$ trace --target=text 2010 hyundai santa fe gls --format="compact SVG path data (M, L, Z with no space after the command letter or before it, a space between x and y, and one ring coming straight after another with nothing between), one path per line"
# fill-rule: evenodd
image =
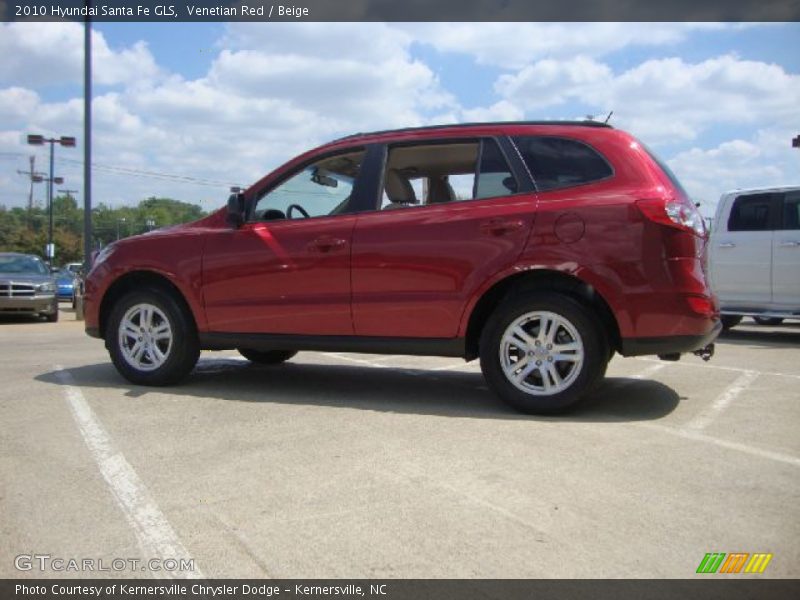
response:
M195 223L119 241L101 251L85 283L86 330L90 335L103 338L118 371L134 384L174 384L192 371L201 349L236 349L256 363L281 363L303 349L479 358L487 382L501 398L524 412L553 413L576 404L600 381L615 350L625 356L656 354L669 358L705 348L719 333L718 307L706 280L706 232L700 215L670 171L638 141L626 133L596 122L534 122L440 126L352 135L303 154L230 199L227 207Z

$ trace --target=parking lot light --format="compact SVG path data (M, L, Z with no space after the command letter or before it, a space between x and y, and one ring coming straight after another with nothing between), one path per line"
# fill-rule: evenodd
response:
M48 230L48 242L46 248L46 256L51 262L54 258L55 254L55 250L53 242L53 183L61 185L64 181L62 177L53 177L54 163L54 145L58 144L65 147L76 147L76 138L71 136L62 136L58 138L46 138L42 135L38 134L27 134L27 143L30 145L40 146L46 143L50 143L50 165L48 183L48 192L47 196L48 204L49 221Z

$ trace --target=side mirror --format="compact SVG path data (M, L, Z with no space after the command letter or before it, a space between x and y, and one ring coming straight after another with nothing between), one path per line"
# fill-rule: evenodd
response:
M226 223L233 228L237 229L244 223L245 217L245 204L244 195L241 193L233 193L229 198L227 204Z

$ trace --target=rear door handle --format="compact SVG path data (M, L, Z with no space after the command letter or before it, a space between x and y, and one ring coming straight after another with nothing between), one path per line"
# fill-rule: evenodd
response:
M723 242L725 243L721 243L717 246L720 248L733 248L737 245L736 244L728 242Z
M485 235L500 236L512 233L521 229L524 227L524 222L520 220L500 219L494 219L481 223L480 228L481 233Z
M778 243L779 248L780 247L796 247L800 246L800 241L782 241Z
M348 243L345 239L328 236L323 236L316 239L309 244L309 250L325 253L338 250L344 247Z

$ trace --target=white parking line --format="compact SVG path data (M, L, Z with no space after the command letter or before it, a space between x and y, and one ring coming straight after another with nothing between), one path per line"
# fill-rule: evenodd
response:
M729 386L705 409L687 424L686 427L691 430L700 431L704 429L718 416L741 394L758 378L759 373L754 371L747 371L743 373Z
M109 435L92 410L70 372L57 364L54 369L57 378L63 386L66 399L74 419L91 454L129 524L132 528L147 560L152 558L184 560L192 560L190 555L138 476L123 454L115 448ZM164 571L152 572L153 576L196 578L205 578L199 568L195 567L194 572Z
M632 379L637 380L641 380L649 378L666 367L666 363L662 362L650 366L639 373L639 374L632 376Z
M390 365L387 365L364 359L360 359L345 355L341 353L331 352L322 352L323 355L367 366L371 366L379 368L395 368Z
M696 441L712 444L717 446L776 461L791 465L796 467L800 467L800 458L782 453L761 449L737 442L716 438L697 431L682 429L678 429L655 423L637 423L637 426Z
M756 456L773 460L800 467L800 458L785 454L762 449L736 442L713 437L705 434L698 430L698 424L701 428L709 423L743 391L747 388L757 376L762 373L756 371L745 371L726 391L717 398L713 404L690 424L691 429L679 429L656 423L639 422L636 426L692 440L706 443ZM629 379L634 380L641 380L649 377L666 366L664 362L659 362L646 368Z
M618 384L618 387L623 388L628 386L637 381L648 379L666 367L667 363L660 362L644 369L636 375L629 376L623 381Z
M710 364L703 362L696 363L679 361L671 363L676 366L695 368L730 371L742 373L747 372L754 372L759 375L776 376L800 379L800 374L765 371L755 370L746 368L734 367ZM643 357L636 357L635 360L646 362L659 362L660 359L647 358Z

